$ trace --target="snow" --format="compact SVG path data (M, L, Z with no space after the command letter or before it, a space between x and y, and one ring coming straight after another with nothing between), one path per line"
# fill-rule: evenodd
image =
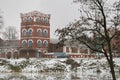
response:
M109 77L109 80L111 80L111 76L109 66L105 58L99 59L89 59L87 58L83 59L85 58L75 59L76 58L72 59L79 64L81 64L78 67L71 69L72 65L68 64L66 64L66 60L68 59L64 58L59 58L61 59L55 58L51 58L53 59L47 58L40 58L42 59L31 58L28 60L24 58L19 58L21 59L0 59L0 68L0 72L3 73L9 73L13 72L9 67L9 65L18 66L25 65L23 66L25 67L21 68L21 72L18 73L21 73L23 76L23 74L28 77L32 75L30 74L29 76L28 74L31 73L37 74L36 77L40 72L40 74L42 73L44 77L45 76L44 73L49 73L53 74L53 73L59 74L60 73L65 74L63 75L61 75L65 78L63 79L60 80L70 80L69 77L74 78L78 78L74 76L78 75L76 76L78 76L79 79L84 80L101 80L102 77L103 78L108 79ZM120 58L114 58L115 69L116 73L117 79L120 80L120 63L119 65L120 61ZM53 75L51 78L51 75L49 76L44 80L55 80L56 77ZM3 61L1 60L5 60L6 61L5 65L3 65L1 64ZM100 71L101 72L97 72L98 68ZM32 80L35 76L35 75L31 74L33 75ZM42 76L42 75L40 76L41 78ZM73 75L72 77L70 76ZM99 78L100 78L100 79L96 79ZM25 74L27 73L27 75ZM65 75L65 77L63 76ZM1 75L0 77L1 79Z

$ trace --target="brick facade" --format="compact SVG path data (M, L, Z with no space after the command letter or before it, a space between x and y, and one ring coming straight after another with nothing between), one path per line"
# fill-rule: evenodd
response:
M21 35L20 42L20 57L40 57L42 53L44 53L48 51L48 49L50 41L50 15L48 14L44 14L37 11L32 11L34 12L24 13L26 14L21 14L21 27L20 31L21 29L20 34Z

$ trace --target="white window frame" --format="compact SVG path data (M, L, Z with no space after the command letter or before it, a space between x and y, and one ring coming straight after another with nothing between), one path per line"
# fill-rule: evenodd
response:
M44 37L47 37L48 35L48 30L46 29L44 29L43 32ZM46 30L47 34L47 35L44 34Z
M27 45L27 40L22 40L22 47L26 47ZM26 46L23 46L23 42L25 41L26 42Z
M42 32L42 29L38 28L37 30L37 34L38 36L41 36ZM41 34L39 35L38 34L39 29L41 32Z
M29 21L32 22L33 21L33 17L29 17Z
M37 41L37 46L39 47L41 47L42 46L42 42L40 39L38 40ZM40 41L41 43L41 45L39 46L38 45L38 41Z
M30 39L28 41L28 47L32 47L33 45L33 41L34 40ZM29 42L32 41L32 46L29 45Z
M27 30L26 29L22 29L22 36L26 36L27 34ZM26 31L26 35L23 35L23 31L25 30Z
M33 34L33 30L34 29L30 28L28 30L28 35L32 36ZM29 31L32 30L32 35L29 34Z
M27 20L27 17L24 17L23 20L23 22L27 22L28 18Z
M48 41L46 40L43 41L43 46L46 47L48 47ZM47 46L44 45L45 42L47 42Z

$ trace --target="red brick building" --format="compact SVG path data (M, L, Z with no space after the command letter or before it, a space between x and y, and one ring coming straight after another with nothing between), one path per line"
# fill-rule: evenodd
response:
M45 14L37 11L33 11L31 12L22 14L21 12L21 28L20 35L21 33L20 42L20 57L41 57L43 54L44 53L48 51L49 44L50 40L50 14Z

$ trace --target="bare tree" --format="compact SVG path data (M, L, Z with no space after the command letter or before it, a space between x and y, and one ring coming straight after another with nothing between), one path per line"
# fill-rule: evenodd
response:
M3 13L0 8L0 36L2 36L2 29L4 24L3 17L2 13Z
M3 26L3 16L2 13L3 13L0 9L0 30Z
M18 39L18 32L16 28L17 27L12 26L8 26L10 27L7 27L3 33L3 35L4 39L9 40L13 40Z
M74 0L74 3L79 3L80 5L80 10L79 8L80 14L80 19L75 21L68 24L65 28L59 29L56 30L56 34L57 32L59 36L59 40L60 38L61 42L63 42L67 40L68 40L68 36L71 42L77 42L85 45L92 50L96 52L98 52L104 54L109 64L113 80L116 80L115 74L113 61L112 40L118 37L119 37L120 33L120 29L119 31L120 25L120 12L119 14L120 8L120 3L119 1L112 3L114 4L109 5L108 1L106 0Z

